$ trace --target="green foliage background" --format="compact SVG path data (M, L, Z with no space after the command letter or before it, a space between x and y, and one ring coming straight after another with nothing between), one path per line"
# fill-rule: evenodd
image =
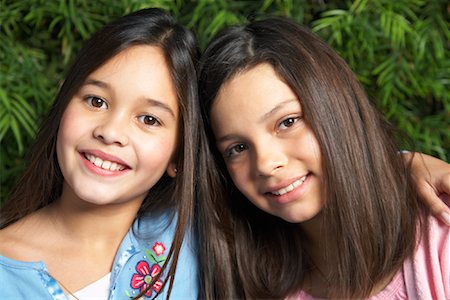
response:
M446 0L360 0L354 1L292 0L237 1L221 0L177 1L161 0L148 1L130 0L99 0L95 1L79 0L0 0L0 203L6 196L23 167L26 151L32 141L40 122L47 112L65 72L84 39L109 20L138 9L148 7L159 7L168 11L197 35L201 50L205 47L211 37L226 26L268 16L287 16L310 27L324 39L346 59L366 88L368 94L385 115L414 141L415 149L449 161L450 137L449 119L450 113L450 72L449 47L450 35L449 16L450 6Z

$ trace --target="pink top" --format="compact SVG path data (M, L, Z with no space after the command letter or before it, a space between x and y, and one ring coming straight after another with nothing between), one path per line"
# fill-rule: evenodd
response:
M403 267L397 272L389 284L381 292L367 299L374 300L381 300L390 299L394 300L407 299L450 299L450 228L430 215L428 219L429 229L423 236L413 257L408 259L403 263ZM316 298L301 290L298 294L289 297L286 299L318 300L322 298Z

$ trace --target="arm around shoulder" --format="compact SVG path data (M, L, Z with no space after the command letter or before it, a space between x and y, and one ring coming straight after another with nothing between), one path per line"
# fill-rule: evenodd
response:
M403 156L406 161L411 162L411 168L412 176L416 184L416 187L420 197L424 203L428 206L431 212L443 222L450 227L450 164L431 156L420 153L402 153Z

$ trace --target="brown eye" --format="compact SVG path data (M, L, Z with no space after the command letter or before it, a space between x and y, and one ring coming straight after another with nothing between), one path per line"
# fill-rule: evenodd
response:
M285 119L279 124L279 128L283 130L284 129L286 129L292 126L298 121L300 120L300 117L290 117Z
M146 125L151 126L157 126L162 124L158 121L158 119L150 115L142 115L144 116L139 116L139 120Z
M289 118L285 120L281 123L286 127L289 127L293 125L295 123L295 119L293 118Z
M237 144L226 150L224 154L225 157L231 157L235 156L244 151L247 150L247 146L243 144Z
M89 96L85 98L90 106L97 108L107 108L107 106L106 102L102 99L98 97L94 96Z

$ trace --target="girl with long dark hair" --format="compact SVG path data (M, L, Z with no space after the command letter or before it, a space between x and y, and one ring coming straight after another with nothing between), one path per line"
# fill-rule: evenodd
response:
M208 256L205 261L206 297L264 299L294 298L299 299L338 298L403 299L448 299L450 295L450 228L430 215L423 206L411 178L409 162L399 154L400 149L393 138L395 131L369 101L358 81L342 58L315 35L288 19L268 19L228 29L210 44L200 62L199 87L203 116L207 126L222 183L216 186L223 196L208 200L200 205L204 222L203 257ZM443 172L448 179L449 165L444 163Z
M195 65L198 52L193 34L175 22L170 16L157 9L145 9L122 17L100 29L84 45L68 73L48 117L44 120L25 170L1 211L0 252L0 276L2 283L0 298L5 299L63 299L67 296L72 299L91 297L118 299L141 297L197 297L198 284L196 246L191 227L195 193L196 167L199 155L194 148L202 144L199 117Z

